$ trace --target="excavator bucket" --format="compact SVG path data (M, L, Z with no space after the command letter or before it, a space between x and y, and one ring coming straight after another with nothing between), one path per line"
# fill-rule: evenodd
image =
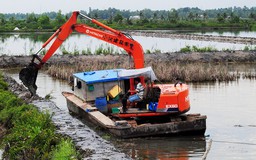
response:
M35 83L36 83L37 76L38 74L38 70L39 70L35 63L31 62L33 63L31 63L20 71L19 76L19 78L28 89L32 95L32 96L36 95L36 93L37 87Z

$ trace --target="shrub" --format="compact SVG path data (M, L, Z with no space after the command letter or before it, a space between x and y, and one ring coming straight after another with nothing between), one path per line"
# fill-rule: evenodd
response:
M8 88L8 85L5 81L4 83L3 77L1 71L0 73L0 89L5 90L9 89Z
M52 159L55 160L72 160L76 159L77 155L78 156L76 152L75 148L71 141L63 139L61 139L61 142L57 145L56 149L52 152Z
M0 124L9 129L7 133L4 137L1 143L2 146L5 146L5 152L3 158L8 159L52 159L52 153L54 150L54 155L66 153L65 155L71 159L76 159L76 151L74 147L69 147L65 148L65 151L56 149L55 148L60 142L65 143L61 141L68 141L70 146L73 143L69 140L62 138L61 139L61 135L56 134L55 127L51 120L51 115L48 113L42 113L38 111L36 107L32 105L24 104L22 100L12 93L6 90L0 89ZM0 83L3 84L2 76L0 74Z

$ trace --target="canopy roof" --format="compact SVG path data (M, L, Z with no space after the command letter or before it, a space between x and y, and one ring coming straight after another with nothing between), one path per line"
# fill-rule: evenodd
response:
M73 76L85 82L87 83L85 84L91 84L95 83L108 82L122 80L127 78L123 77L125 78L119 78L117 74L121 69L112 69L110 70L102 70L86 72L82 72L73 74Z
M142 76L151 80L152 81L157 80L156 76L151 67L145 67L147 68L135 69L120 69L102 70L86 72L82 72L73 74L73 76L85 82L87 83L85 84L91 84L95 83L106 82L122 80L130 78L134 78Z
M133 78L141 76L143 76L150 79L152 81L157 80L157 78L154 72L151 67L145 67L147 68L135 69L125 69L118 71L118 77L121 78Z

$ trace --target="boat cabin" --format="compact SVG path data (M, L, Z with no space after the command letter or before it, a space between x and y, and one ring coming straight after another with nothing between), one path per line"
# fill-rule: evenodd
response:
M82 72L73 74L74 80L74 94L82 100L86 102L91 103L90 102L95 104L97 108L103 112L113 112L110 110L114 107L122 107L121 99L132 87L134 90L134 83L129 79L133 79L140 76L141 80L145 78L149 78L155 81L156 77L150 66L147 68L133 70L119 69L102 70L86 72ZM141 82L145 85L143 81Z

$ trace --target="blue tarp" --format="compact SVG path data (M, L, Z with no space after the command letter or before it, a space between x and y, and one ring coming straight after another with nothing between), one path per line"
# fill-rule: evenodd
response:
M90 84L104 82L116 81L118 80L129 79L124 77L122 78L118 77L118 72L124 69L113 69L111 70L102 70L86 72L82 72L73 74L73 76L85 82L87 83L85 84Z

